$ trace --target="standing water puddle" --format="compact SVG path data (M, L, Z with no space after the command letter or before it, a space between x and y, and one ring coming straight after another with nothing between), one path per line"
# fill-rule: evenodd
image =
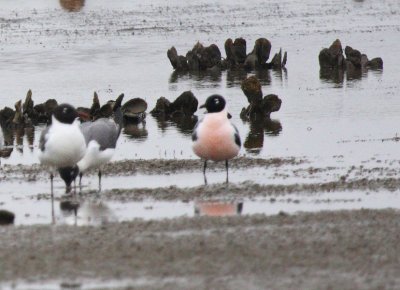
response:
M100 225L104 223L128 221L136 219L155 220L170 218L204 216L224 216L260 214L273 215L281 213L293 214L300 212L314 212L326 210L378 209L389 208L400 208L400 192L380 191L381 192L349 191L345 192L335 192L311 194L289 194L278 197L258 197L249 199L225 200L164 201L153 200L131 201L112 201L96 198L89 198L71 197L67 199L63 198L55 200L41 199L20 199L16 198L2 199L1 203L16 214L15 225L54 224L85 225Z

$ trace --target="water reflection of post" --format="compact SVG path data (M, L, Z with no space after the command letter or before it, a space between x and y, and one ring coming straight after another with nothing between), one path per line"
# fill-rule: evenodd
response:
M59 2L62 8L69 12L76 12L80 11L83 7L85 3L85 0L60 0Z
M3 138L4 146L0 151L0 157L5 158L11 157L10 156L13 151L14 139L14 133L12 129L5 127L1 126L1 128L3 132Z
M244 143L244 148L245 146L247 152L252 153L259 154L263 147L264 137L264 133L268 135L274 136L278 136L282 130L282 126L279 120L273 120L269 118L266 118L262 120L249 120L250 126L250 130L248 134Z
M234 202L224 201L200 201L196 202L194 207L195 215L199 215L212 216L216 217L240 215L243 209L243 202L233 201Z
M227 86L229 87L233 87L241 84L241 82L245 79L246 79L248 73L246 70L239 68L237 69L233 69L227 70L227 75L226 73L227 81Z
M183 114L179 112L177 112L171 115L171 116L163 114L159 115L152 116L156 119L158 128L163 132L165 132L167 128L173 125L175 125L179 132L186 136L191 136L193 130L198 120L198 117L194 115L192 116L188 116Z
M171 74L169 80L169 84L177 83L180 79L184 78L193 79L197 82L201 83L205 83L207 82L212 84L214 83L217 87L221 81L222 73L221 69L216 67L216 68L209 69L202 71L188 71L174 70Z
M125 123L123 130L123 133L130 138L140 141L142 141L146 140L148 136L148 132L145 125L147 124L145 122L141 122L137 123L135 122Z
M342 85L344 80L344 70L340 68L333 68L335 69L329 68L321 68L320 71L320 79L329 82L333 82L336 84Z

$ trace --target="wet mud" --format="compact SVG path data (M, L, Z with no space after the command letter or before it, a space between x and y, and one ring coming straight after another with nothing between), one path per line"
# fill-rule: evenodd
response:
M208 217L184 218L154 222L135 221L94 227L44 226L0 228L1 237L0 256L2 263L0 281L51 281L56 285L80 285L83 289L99 276L104 281L126 281L135 289L185 289L189 288L240 289L393 289L400 287L400 282L397 278L399 245L398 236L400 215L398 211L388 210L377 211L361 210L362 211L326 212L311 214L287 215L283 213L269 217L260 215L240 217L212 218Z
M240 158L230 161L230 183L224 184L224 164L211 163L207 170L208 186L203 183L202 162L194 158L190 146L191 124L148 116L145 123L125 129L117 147L116 158L103 169L103 190L98 193L96 171L86 173L76 197L66 196L63 182L56 175L54 199L50 196L49 173L37 164L36 150L41 128L8 136L1 153L0 180L0 209L11 209L15 214L15 225L0 227L0 289L138 289L400 289L399 262L400 178L398 140L399 106L398 61L399 1L385 0L381 2L341 0L322 4L318 0L296 1L213 2L207 0L194 3L177 1L142 3L135 1L35 1L4 2L0 11L2 66L8 69L0 71L0 107L11 106L31 88L36 102L42 103L51 98L85 107L91 104L93 91L98 91L101 104L123 92L129 97L142 98L152 109L161 96L173 101L181 92L192 90L201 103L209 94L220 93L226 96L232 118L245 142ZM173 45L184 51L190 49L195 41L222 46L225 39L243 37L251 43L261 37L269 38L274 45L288 51L289 59L285 70L172 73L165 51ZM327 74L319 71L318 52L337 37L371 56L381 56L385 65L381 71L368 70L355 75L334 71ZM266 123L240 121L240 111L248 103L239 85L250 75L257 76L266 94L277 94L282 100L282 108Z

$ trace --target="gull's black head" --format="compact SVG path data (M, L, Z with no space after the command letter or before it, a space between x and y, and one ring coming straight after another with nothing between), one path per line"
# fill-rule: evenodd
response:
M59 122L68 124L72 124L77 117L78 119L78 114L75 108L72 106L68 104L59 104L55 109L53 114L54 116Z
M209 114L210 113L221 112L225 107L226 103L225 99L221 96L216 94L209 97L208 97L206 101L200 108L206 108Z
M60 175L60 176L64 181L66 185L66 193L69 193L71 190L71 185L74 180L75 180L79 173L79 170L77 166L73 166L75 167L67 167L59 168L58 171Z

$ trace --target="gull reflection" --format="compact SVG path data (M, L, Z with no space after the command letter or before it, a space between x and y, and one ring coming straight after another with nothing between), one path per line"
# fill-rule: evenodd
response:
M105 223L118 221L115 215L110 209L104 201L94 200L88 200L78 199L73 196L71 197L69 196L60 201L60 208L61 214L58 219L58 222L62 224L79 225L100 225Z
M195 215L206 216L228 216L241 215L243 208L243 202L233 201L196 201L194 208Z

